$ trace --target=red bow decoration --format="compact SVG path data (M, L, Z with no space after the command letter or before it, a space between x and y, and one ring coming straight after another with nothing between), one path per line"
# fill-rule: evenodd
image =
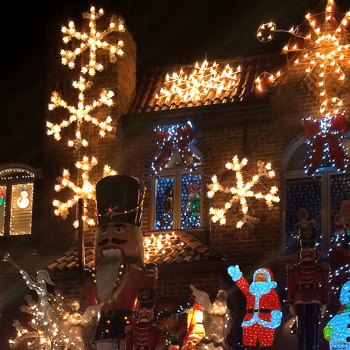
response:
M179 151L181 159L185 163L186 167L191 169L196 167L196 164L201 160L190 150L189 146L193 140L193 131L190 122L185 123L187 124L167 126L155 129L156 134L157 144L159 146L157 154L152 164L152 168L154 171L156 173L162 169L166 165L170 158L172 149L176 149Z
M328 143L328 148L329 156L339 170L344 170L348 161L348 157L344 148L340 143L341 138L345 136L346 132L346 121L343 114L340 114L333 117L326 117L321 120L317 120L309 118L304 119L304 136L312 145L311 155L309 159L305 160L304 164L307 168L307 172L309 175L314 173L317 169L321 167L322 161L325 151L325 144Z

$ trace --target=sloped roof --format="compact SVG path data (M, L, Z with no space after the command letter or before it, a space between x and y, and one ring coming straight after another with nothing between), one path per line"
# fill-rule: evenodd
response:
M241 71L238 77L237 84L230 90L223 90L220 94L216 94L211 88L202 97L199 101L192 101L182 102L177 99L171 98L166 102L162 99L158 98L162 89L169 88L169 84L166 80L166 75L182 71L188 75L195 70L196 63L185 65L177 65L170 67L157 68L143 72L139 81L136 96L130 109L129 114L134 114L185 108L244 101L254 99L258 99L260 96L254 88L254 81L263 71L277 71L285 65L285 56L280 54L272 54L255 57L251 57L220 60L215 60L220 65L228 65L233 68L240 66Z
M147 262L154 262L158 264L175 264L188 263L202 261L224 261L222 254L217 251L210 248L202 243L191 235L183 231L172 234L158 234L151 237L145 237L145 242L148 238L151 242L150 246L145 243L145 255ZM49 271L59 271L78 270L78 249L71 249L47 267ZM85 257L86 267L91 268L94 266L94 247L85 248ZM158 249L161 243L162 249Z

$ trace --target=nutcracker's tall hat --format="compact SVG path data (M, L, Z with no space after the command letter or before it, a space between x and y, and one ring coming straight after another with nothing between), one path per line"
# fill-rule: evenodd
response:
M114 176L108 176L101 179L96 186L96 194L98 214L98 220L99 226L101 226L108 223L117 222L129 223L139 227L141 224L141 220L143 200L145 189L141 182L134 177L125 175L118 175Z
M139 291L138 295L139 303L139 308L154 308L156 301L156 292L158 277L158 271L156 263L150 263L146 265L144 272L144 277L142 286Z

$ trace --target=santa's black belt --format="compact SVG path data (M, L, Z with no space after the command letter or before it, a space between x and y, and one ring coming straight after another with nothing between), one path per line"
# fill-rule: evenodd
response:
M255 308L253 309L247 309L246 313L270 313L274 310L267 309L263 309Z

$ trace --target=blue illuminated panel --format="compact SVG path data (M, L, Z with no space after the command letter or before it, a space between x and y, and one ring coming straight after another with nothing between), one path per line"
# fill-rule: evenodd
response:
M156 192L155 196L156 200L155 207L155 223L154 225L156 230L164 230L173 229L173 215L174 193L174 177L163 177L161 178L157 178L155 183L156 187Z
M286 252L295 252L298 248L298 240L296 224L298 222L297 213L299 209L304 208L308 211L309 215L308 220L314 219L317 223L317 229L318 237L316 243L317 245L321 245L321 183L320 178L310 178L306 179L292 179L286 181Z
M350 200L350 175L336 175L331 177L331 242L334 243L338 242L341 235L345 234L349 234L350 215L350 211L349 202L344 202L342 207L342 202L345 200Z
M201 175L182 175L181 198L181 229L195 228L200 227L201 193Z

